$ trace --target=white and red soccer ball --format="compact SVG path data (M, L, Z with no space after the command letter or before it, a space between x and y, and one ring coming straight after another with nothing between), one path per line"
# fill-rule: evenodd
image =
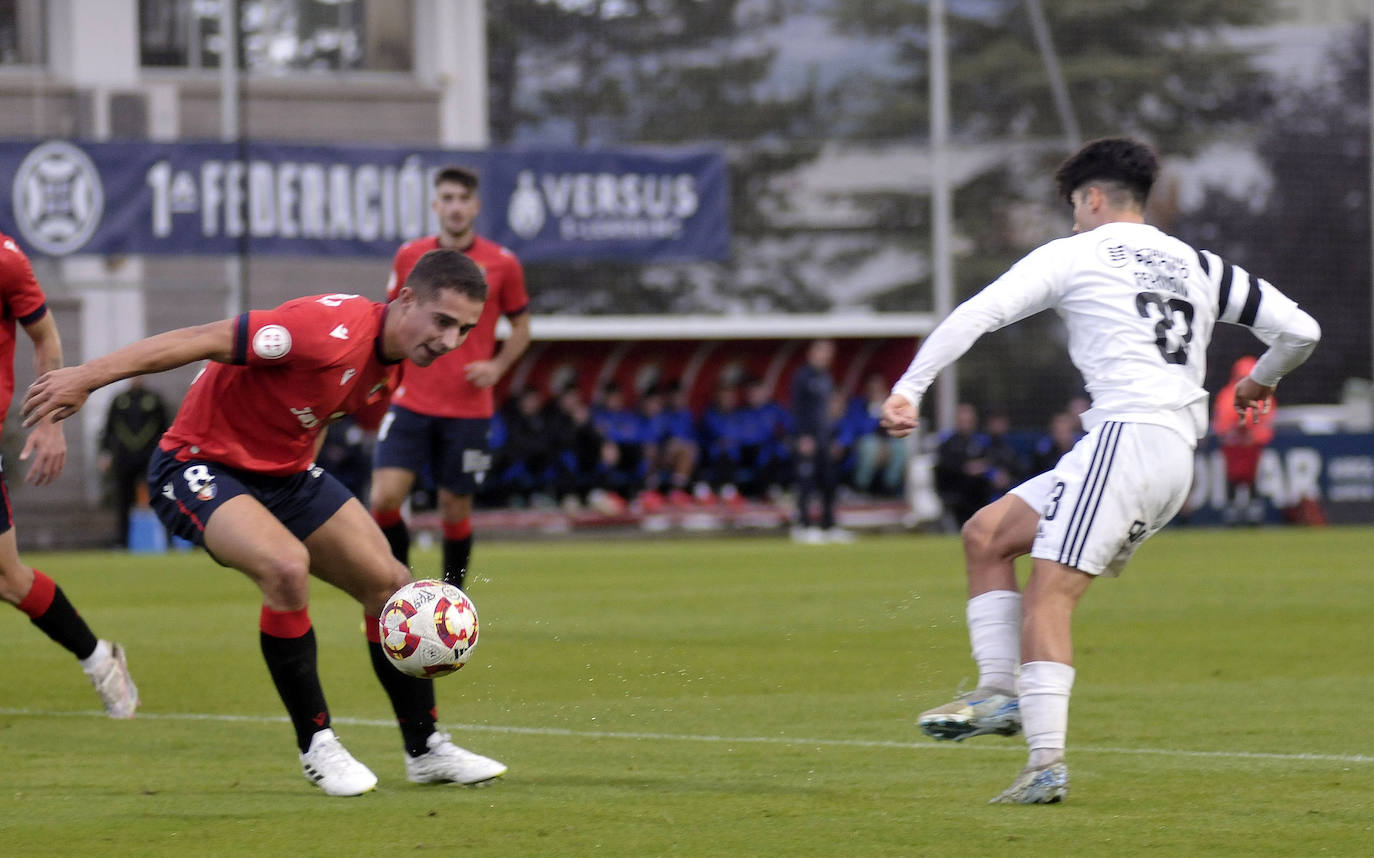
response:
M382 646L394 666L403 673L422 678L433 678L457 671L467 662L478 640L478 620L474 604L458 587L436 580L420 580L409 583L392 595L381 613L379 625Z

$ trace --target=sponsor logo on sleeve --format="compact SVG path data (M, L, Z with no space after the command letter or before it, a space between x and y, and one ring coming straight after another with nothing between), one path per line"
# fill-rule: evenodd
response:
M280 325L273 324L264 326L257 331L253 337L252 346L254 353L259 357L265 360L273 360L281 358L291 350L292 340L289 330Z

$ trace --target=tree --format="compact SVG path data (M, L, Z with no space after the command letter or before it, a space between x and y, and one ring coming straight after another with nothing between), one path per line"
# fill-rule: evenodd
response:
M1325 66L1330 75L1312 85L1277 87L1271 108L1256 118L1257 150L1269 171L1268 193L1262 198L1232 196L1217 191L1178 225L1181 236L1235 260L1254 273L1269 280L1300 303L1323 327L1323 342L1304 367L1283 382L1281 402L1332 402L1339 399L1344 380L1351 376L1370 377L1371 336L1369 55L1367 29L1359 26L1331 46ZM1257 344L1247 332L1219 328L1209 373L1209 389L1224 386L1232 359L1255 351Z
M893 311L930 310L928 199L909 175L894 175L887 185L818 174L837 149L856 154L907 151L908 171L923 172L918 156L928 130L926 4L898 0L491 0L494 139L578 145L715 142L725 147L731 167L733 258L726 263L639 266L610 264L531 267L536 302L556 298L559 310L574 312L820 312L855 307ZM1154 141L1169 154L1186 153L1251 121L1271 95L1247 51L1226 42L1226 30L1268 21L1272 0L1055 0L1045 8L1080 124L1088 136L1129 133ZM1036 244L1068 231L1069 217L1047 177L1066 150L1046 75L1022 0L949 0L953 121L958 148L994 151L955 190L957 294L973 293ZM1003 332L966 359L965 388L1010 411L1021 424L1041 424L1081 383L1066 361L1053 320L1037 319L1017 332Z
M1059 0L1046 4L1048 23L1067 87L1085 138L1127 133L1162 142L1181 152L1214 135L1218 127L1248 115L1263 92L1264 76L1251 65L1249 52L1227 40L1228 29L1264 25L1275 18L1271 0L1139 0L1129 3L1104 3L1099 0ZM1062 138L1063 130L1053 105L1048 73L1034 42L1026 5L1022 0L975 2L949 1L948 16L952 121L956 137ZM838 31L889 35L895 40L905 74L881 76L860 72L846 86L848 92L883 86L891 93L868 111L860 133L867 136L904 136L928 126L926 97L927 5L903 0L836 0L832 13Z

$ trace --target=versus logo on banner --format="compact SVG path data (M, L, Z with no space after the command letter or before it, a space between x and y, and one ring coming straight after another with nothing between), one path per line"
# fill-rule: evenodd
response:
M483 213L477 228L527 260L600 259L639 261L721 259L728 255L728 189L723 158L716 152L666 150L597 152L468 152L335 146L295 146L266 143L0 143L0 163L12 177L12 209L0 214L0 230L16 235L31 253L54 256L82 253L349 255L390 256L397 244L438 230L430 205L433 173L444 164L456 163L476 169L482 176Z
M559 153L526 153L517 159L495 160L489 165L489 183L507 203L504 222L491 222L491 237L511 247L535 241L560 258L626 258L647 250L655 259L722 259L728 256L727 181L723 160L712 152L676 153L666 157L647 153L580 153L572 160Z

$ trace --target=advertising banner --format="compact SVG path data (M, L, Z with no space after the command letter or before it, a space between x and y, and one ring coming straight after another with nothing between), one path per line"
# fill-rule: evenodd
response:
M517 251L522 258L589 259L719 260L728 257L727 175L722 157L712 152L679 153L598 151L594 152L529 152L514 156L493 154L486 173L492 197L507 202L503 219L490 221L488 237Z
M469 167L481 174L483 207L477 230L510 248L525 261L606 260L641 262L723 259L728 253L728 187L722 155L705 150L523 151L462 151L385 147L295 145L264 142L50 142L0 142L0 174L10 178L10 206L0 205L0 230L16 237L30 255L59 257L74 254L226 254L390 256L401 242L438 231L430 207L433 172L450 163Z
M1345 433L1328 435L1278 435L1260 456L1254 487L1238 497L1235 489L1227 485L1224 459L1217 449L1200 449L1196 461L1194 487L1181 518L1195 524L1246 524L1293 519L1304 502L1314 503L1325 519L1333 523L1374 523L1374 435Z

